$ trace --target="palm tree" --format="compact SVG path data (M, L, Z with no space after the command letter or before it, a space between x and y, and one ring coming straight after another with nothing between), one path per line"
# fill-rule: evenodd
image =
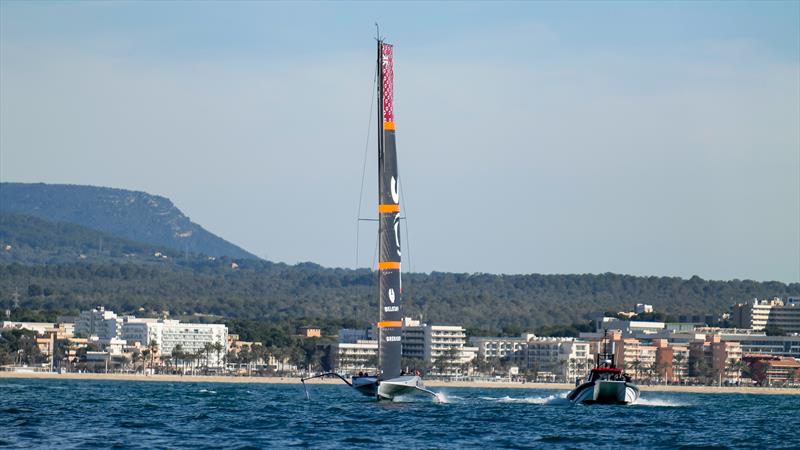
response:
M217 358L217 363L219 366L220 362L220 353L224 350L224 346L219 342L215 342L212 347L216 354Z
M151 340L148 345L148 349L150 354L150 368L152 371L154 364L154 359L155 355L158 350L158 344L155 340Z
M171 355L173 359L175 362L175 368L177 372L177 366L179 361L183 362L184 354L184 352L181 344L177 344L172 350Z
M207 352L205 348L200 348L202 349L199 349L195 352L194 357L196 361L196 363L193 368L193 372L192 372L194 375L194 371L201 363L205 354L207 359Z
M726 375L733 372L734 378L738 380L741 376L741 374L744 369L746 365L743 361L734 359L729 359L726 363L725 371Z
M145 360L145 356L142 352L137 349L133 352L132 357L132 359L134 372L138 372L137 366L143 367L143 362Z
M203 351L204 351L206 356L205 357L206 360L205 369L206 374L208 371L210 355L211 351L214 349L214 345L210 342L206 342L203 347Z
M628 366L634 370L634 377L637 381L639 378L639 369L642 365L642 360L641 362L638 358L634 360L629 363Z

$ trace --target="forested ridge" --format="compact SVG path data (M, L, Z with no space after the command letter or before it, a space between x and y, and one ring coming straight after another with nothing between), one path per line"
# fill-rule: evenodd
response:
M35 183L5 183L0 183L0 213L30 215L53 222L70 223L113 235L125 239L181 252L187 251L198 254L258 259L254 255L210 232L191 220L167 198L142 192L105 187Z
M158 246L146 244L122 238L75 224L64 222L53 222L29 215L6 213L0 213L0 244L3 248L0 252L0 263L43 264L54 264L74 262L80 260L105 263L114 262L133 262L143 264L157 262L176 257L185 257L185 253ZM190 255L193 259L198 256Z
M237 260L238 268L232 268L233 260L220 258L213 261L205 260L174 261L167 264L147 265L114 262L95 264L85 262L44 265L0 264L0 306L73 312L99 305L124 313L150 314L168 310L172 315L209 314L223 317L276 322L286 320L344 320L365 325L375 320L377 313L376 274L369 270L331 269L308 263L290 265L253 260ZM444 273L436 272L428 274L404 274L405 314L419 316L431 323L464 325L485 330L499 330L509 327L534 330L547 326L582 322L595 312L630 310L636 302L651 303L658 310L676 316L682 314L716 314L727 310L732 303L758 297L800 295L800 283L760 282L746 280L710 281L699 278L645 277L612 274L554 275L505 275Z
M71 313L101 305L121 313L156 316L167 310L171 315L256 322L271 330L270 326L290 327L303 322L332 327L345 323L365 326L377 319L377 275L374 271L327 268L311 263L289 265L253 259L245 252L235 259L228 256L213 258L199 249L235 252L235 248L191 222L167 199L138 192L82 186L36 185L1 183L0 201L0 305L3 309ZM718 314L728 310L733 303L757 297L800 295L800 283L760 282L747 280L709 281L700 278L644 277L613 274L549 275L503 275L432 272L403 274L405 314L438 324L457 324L486 332L537 330L586 322L595 313L629 310L637 303L652 303L657 311L674 316L686 314ZM182 239L200 237L196 247L182 246ZM129 236L147 236L144 244ZM103 231L80 223L98 224ZM12 211L26 211L35 216Z

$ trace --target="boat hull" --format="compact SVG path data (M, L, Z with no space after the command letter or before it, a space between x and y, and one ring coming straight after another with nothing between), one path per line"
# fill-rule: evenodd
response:
M399 396L405 395L426 394L435 396L436 394L426 389L420 376L401 376L388 380L383 380L379 381L376 377L354 377L352 380L352 387L364 395L381 400L392 400Z
M629 382L621 381L599 380L601 381L587 382L582 384L568 394L567 398L574 403L591 404L630 404L638 400L640 393L639 388L634 384Z
M362 394L371 397L375 398L378 393L378 381L377 377L363 376L359 377L352 377L352 387Z

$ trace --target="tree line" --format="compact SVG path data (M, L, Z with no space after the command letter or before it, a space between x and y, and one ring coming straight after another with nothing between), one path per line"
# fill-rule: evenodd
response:
M281 326L292 326L299 321L365 326L377 319L377 275L373 270L326 268L310 263L291 265L262 261L219 258L213 261L196 259L156 265L111 262L94 264L82 262L44 265L0 264L0 308L69 312L74 313L100 305L120 313L156 316L167 310L172 316L200 314L235 320L265 322L263 327L254 326L253 332L267 336ZM406 315L418 317L429 323L462 325L485 334L514 334L518 331L542 331L561 326L584 326L593 315L607 311L627 311L636 303L647 303L667 315L698 314L716 314L728 310L732 303L757 297L800 296L800 283L760 282L749 280L712 281L699 278L645 277L613 274L549 275L499 275L432 272L405 274L403 295Z

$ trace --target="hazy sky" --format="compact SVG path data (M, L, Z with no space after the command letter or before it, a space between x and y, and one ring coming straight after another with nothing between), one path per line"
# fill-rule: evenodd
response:
M197 223L256 254L279 262L313 261L327 266L352 267L356 264L356 219L373 84L375 20L396 48L396 117L404 212L408 217L411 270L508 273L615 273L800 281L800 2L429 3L111 2L0 2L0 180L7 181L89 184L140 190L168 197ZM361 215L375 217L376 154L373 122ZM375 248L375 223L361 224L359 266L371 265Z

